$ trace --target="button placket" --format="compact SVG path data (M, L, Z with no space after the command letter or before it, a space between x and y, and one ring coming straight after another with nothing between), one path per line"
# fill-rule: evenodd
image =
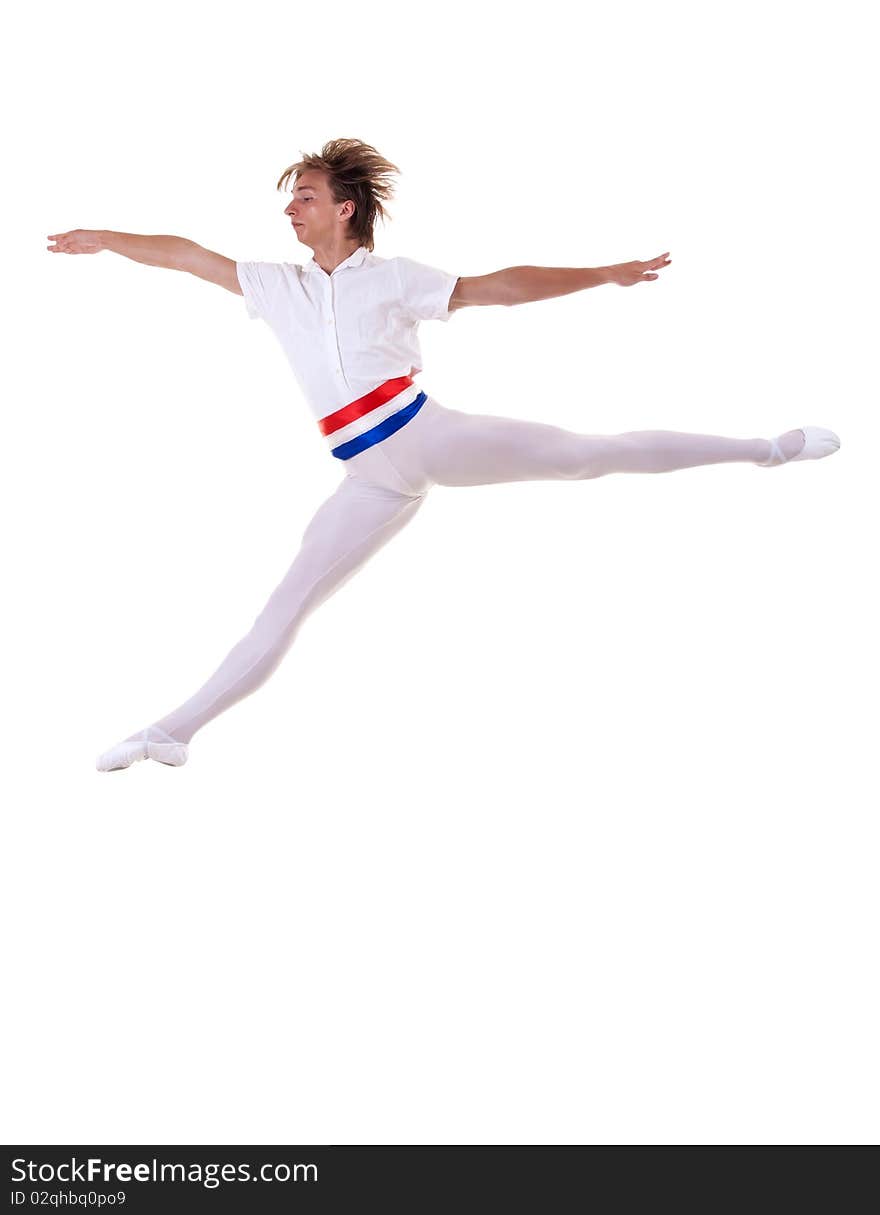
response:
M338 333L335 326L334 297L333 283L331 274L329 281L330 291L330 303L331 319L327 322L334 327L333 337L334 341L333 350L337 366L336 375L337 378L344 378L341 363L341 353L339 349Z

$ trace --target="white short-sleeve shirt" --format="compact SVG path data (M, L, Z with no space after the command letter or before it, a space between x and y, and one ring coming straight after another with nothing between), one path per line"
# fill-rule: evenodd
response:
M422 360L417 331L420 321L433 319L447 321L452 314L447 307L459 276L403 257L379 258L361 246L328 275L312 258L306 265L265 262L236 262L237 275L249 317L264 319L278 338L312 411L319 420L367 394L387 380L420 372Z

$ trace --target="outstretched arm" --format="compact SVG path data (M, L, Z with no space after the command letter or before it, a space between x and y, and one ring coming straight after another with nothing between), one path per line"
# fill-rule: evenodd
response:
M461 306L499 304L509 306L556 297L607 283L629 286L637 282L654 280L658 277L656 270L671 263L666 253L646 262L636 261L596 268L570 268L519 266L504 269L485 276L459 279L450 301L450 310Z
M171 235L143 235L103 230L83 230L79 229L47 237L56 245L46 247L49 251L73 254L96 253L105 250L117 253L144 264L188 272L224 287L238 295L242 295L234 260L204 248L189 239Z

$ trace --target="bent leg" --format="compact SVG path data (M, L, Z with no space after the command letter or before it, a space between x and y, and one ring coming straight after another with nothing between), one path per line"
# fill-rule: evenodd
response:
M291 645L303 621L318 606L323 603L414 517L425 496L408 496L347 477L317 511L303 534L300 550L283 580L275 589L247 635L230 652L209 680L189 699L154 724L178 741L186 743L209 721L258 688L272 674Z
M487 415L470 414L434 405L423 434L422 463L430 479L439 485L463 486L527 480L590 479L613 473L657 473L702 465L732 462L756 462L766 458L771 448L767 439L745 439L671 431L637 431L610 435L577 433L554 425Z

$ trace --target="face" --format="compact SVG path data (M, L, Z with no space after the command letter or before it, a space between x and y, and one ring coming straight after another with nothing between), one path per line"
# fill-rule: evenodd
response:
M293 196L284 213L289 219L299 240L313 248L334 243L348 226L348 220L354 211L354 204L350 201L340 204L334 203L331 197L325 174L310 169L297 178Z

